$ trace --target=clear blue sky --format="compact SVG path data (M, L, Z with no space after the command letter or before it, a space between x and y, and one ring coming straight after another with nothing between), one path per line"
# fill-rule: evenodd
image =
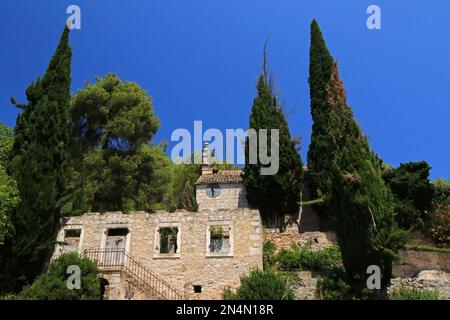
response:
M309 24L314 17L318 20L330 50L339 63L341 76L347 90L349 102L360 125L369 136L372 148L388 163L395 166L402 162L425 160L432 166L432 177L450 178L450 0L421 1L415 0L379 1L349 0L341 1L307 0L147 0L121 1L91 0L0 1L0 122L14 126L17 110L8 102L11 95L20 101L25 101L24 91L31 81L43 74L55 48L67 16L66 9L72 3L81 7L82 29L71 32L71 45L73 49L72 89L75 93L84 83L108 72L116 72L122 79L138 82L153 98L155 112L162 120L155 141L169 140L171 132L178 127L193 130L193 120L202 120L205 128L248 128L248 117L255 91L255 83L261 68L261 57L264 40L270 34L269 57L286 109L295 111L288 118L292 134L302 138L302 156L305 161L311 129L308 76ZM371 4L380 5L382 12L382 30L366 29L366 9Z

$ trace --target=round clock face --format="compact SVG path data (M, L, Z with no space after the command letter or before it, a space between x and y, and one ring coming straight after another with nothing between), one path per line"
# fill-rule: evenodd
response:
M218 197L220 194L220 186L217 184L208 184L206 188L206 193L208 197L213 198Z

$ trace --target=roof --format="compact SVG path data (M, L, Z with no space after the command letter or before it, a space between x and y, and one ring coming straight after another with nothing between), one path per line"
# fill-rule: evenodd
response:
M214 173L205 173L201 175L198 179L195 184L197 185L202 184L238 184L242 183L242 170L224 170Z

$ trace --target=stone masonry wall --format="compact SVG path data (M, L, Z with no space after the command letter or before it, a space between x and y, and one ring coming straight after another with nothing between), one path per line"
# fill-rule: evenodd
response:
M402 288L421 290L426 290L433 291L438 293L440 299L450 300L450 274L442 271L434 270L424 270L419 273L416 277L412 278L395 278L391 279L391 285L388 290L389 293L392 293Z
M285 248L289 248L295 244L304 245L308 243L312 243L312 250L319 250L336 243L336 235L332 232L310 232L300 233L294 230L289 230L282 232L276 229L264 229L264 237L265 241L273 241L276 245L278 249Z
M220 188L220 193L217 197L213 198L208 197L206 193L206 189L207 185L196 185L196 199L199 206L199 211L202 211L206 209L213 210L226 209L233 210L239 208L246 208L248 207L245 190L242 184L219 184Z
M220 299L224 288L229 287L233 289L238 287L240 282L240 275L248 273L251 268L256 267L262 268L262 247L263 237L260 216L258 210L240 209L232 210L204 211L196 213L181 210L171 213L160 211L154 214L139 212L124 214L117 212L112 212L103 214L95 213L89 213L82 216L63 219L61 229L58 236L58 241L63 241L65 229L81 229L79 253L86 249L97 249L104 248L108 229L121 228L128 228L130 232L127 237L126 248L129 255L142 263L155 274L166 281L187 299ZM208 225L226 223L231 227L230 236L232 247L230 254L207 256ZM155 242L158 227L173 226L179 229L179 254L160 254L158 248L159 244ZM112 294L110 299L124 299L126 289L124 280L122 275L120 289L117 285L118 281L117 275L108 275L104 272L106 280L113 282L108 289ZM193 285L202 285L202 293L194 294ZM62 253L62 247L57 245L53 259ZM135 299L139 299L143 295L136 292Z

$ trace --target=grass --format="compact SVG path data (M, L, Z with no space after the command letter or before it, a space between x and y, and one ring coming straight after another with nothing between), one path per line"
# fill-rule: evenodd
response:
M404 288L397 290L392 294L390 295L389 299L392 300L439 300L439 296L436 292L427 290L421 290L413 289Z
M450 249L448 248L443 248L430 246L426 245L410 244L409 245L405 245L405 249L408 250L423 252L433 252L446 253L450 253Z

